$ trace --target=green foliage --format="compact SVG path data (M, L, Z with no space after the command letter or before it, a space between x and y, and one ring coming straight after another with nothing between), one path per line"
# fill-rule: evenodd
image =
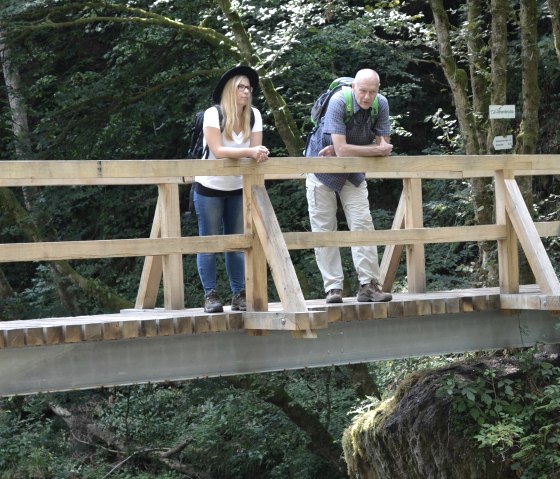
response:
M520 358L522 375L499 377L496 370L491 369L485 370L483 374L472 378L456 375L447 376L442 382L437 396L450 399L453 422L456 428L467 436L478 442L481 448L488 448L503 461L509 463L517 476L526 479L535 479L560 477L560 422L558 414L560 407L560 368L545 361L534 361L531 351Z

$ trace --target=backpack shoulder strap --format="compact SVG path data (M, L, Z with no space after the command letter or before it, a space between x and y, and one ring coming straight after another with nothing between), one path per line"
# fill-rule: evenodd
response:
M378 114L379 105L378 96L376 96L371 108L371 123L372 129L375 124L377 120Z
M221 106L217 104L213 106L217 109L219 118L220 131L224 131L222 130L223 114L221 108ZM207 159L209 156L209 147L207 143L206 143L202 153L202 159Z
M342 86L342 91L344 96L345 104L345 108L344 123L347 124L351 119L354 114L353 101L352 96L352 92L351 87L346 86Z

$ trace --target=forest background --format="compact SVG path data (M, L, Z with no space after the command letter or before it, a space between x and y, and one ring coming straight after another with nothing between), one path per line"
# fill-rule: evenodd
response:
M515 153L557 153L560 142L560 26L558 1L352 1L254 0L250 1L146 0L132 1L0 0L0 52L3 65L0 159L69 160L168 159L185 158L194 113L209 106L212 85L229 67L242 62L259 69L262 87L254 101L263 114L266 144L274 156L300 156L310 127L309 110L315 98L337 76L352 76L359 68L375 68L381 76L381 91L390 100L394 155L493 153L493 136L513 134ZM421 359L237 378L194 381L164 386L146 385L107 390L6 399L0 405L0 477L253 477L347 477L339 439L355 413L393 394L396 382L414 368L447 363L457 358ZM149 237L157 196L155 187L0 188L0 234L2 243L52 240L77 240ZM2 264L0 271L0 308L3 320L99 313L133 305L144 258L114 258L94 261ZM492 217L491 184L480 180L450 181L424 181L424 224L443 226L489 222ZM485 244L427 245L427 285L430 290L496 284L495 248ZM303 181L267 182L267 189L282 228L292 231L309 230ZM556 177L520 179L526 200L536 220L558 219L560 186ZM397 180L369 180L370 202L376 228L390 228L402 186ZM291 253L306 298L319 298L324 294L312 250ZM184 256L186 307L199 307L203 298L194 257ZM489 104L516 104L515 120L488 121ZM353 295L356 288L349 251L343 254L348 279L344 294ZM544 241L554 266L560 264L560 245L557 237ZM184 214L183 235L196 235L196 221ZM402 267L393 290L407 290ZM181 189L181 204L186 213L189 187ZM220 290L228 291L222 264ZM270 299L278 298L270 282Z

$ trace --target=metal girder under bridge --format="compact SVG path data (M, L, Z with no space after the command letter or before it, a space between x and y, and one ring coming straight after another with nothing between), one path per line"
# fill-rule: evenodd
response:
M5 396L54 391L75 390L141 383L186 380L203 377L212 377L287 370L431 355L531 346L537 343L560 343L560 331L556 327L559 318L548 311L528 310L506 311L484 311L458 312L453 314L423 315L330 323L328 328L317 330L317 339L297 340L285 331L272 331L262 336L251 336L241 329L203 334L180 334L105 341L89 341L29 347L0 347L0 395Z

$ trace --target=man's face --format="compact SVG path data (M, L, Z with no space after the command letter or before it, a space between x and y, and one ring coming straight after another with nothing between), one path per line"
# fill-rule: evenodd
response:
M379 89L379 84L376 79L372 78L373 79L364 79L353 83L352 86L353 91L358 104L362 109L369 109L372 105L378 93Z

